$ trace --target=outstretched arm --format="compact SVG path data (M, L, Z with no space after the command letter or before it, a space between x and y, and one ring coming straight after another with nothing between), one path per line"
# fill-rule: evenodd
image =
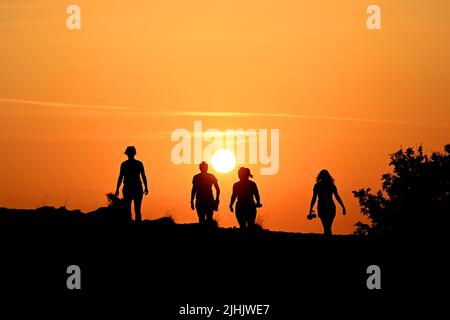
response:
M235 201L237 197L237 195L234 185L233 188L233 192L231 198L229 207L231 212L234 212L233 207Z
M193 210L195 209L194 204L194 199L197 191L196 186L196 185L197 184L193 183L191 191L191 198L190 203L192 211Z
M311 199L310 210L308 211L312 212L317 199L317 192L315 189L313 192L312 201Z
M141 173L142 178L144 185L145 189L144 192L147 196L148 193L148 187L147 180L144 167L142 164Z
M121 164L119 176L118 178L116 190L115 195L118 196L119 194L119 190L124 177L123 172L123 167Z
M216 201L219 201L220 191L220 189L217 181L214 182L214 187L216 191Z
M336 199L341 206L343 210L343 215L346 215L346 209L342 200L339 194L338 193L337 189L335 189L334 192L333 192Z
M254 196L256 200L257 203L256 204L258 207L261 206L260 197L259 191L257 185L255 184Z

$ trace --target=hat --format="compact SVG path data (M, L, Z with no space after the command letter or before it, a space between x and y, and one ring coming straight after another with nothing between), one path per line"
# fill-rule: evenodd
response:
M136 153L136 148L133 146L128 146L125 151L124 153L127 155L135 155Z

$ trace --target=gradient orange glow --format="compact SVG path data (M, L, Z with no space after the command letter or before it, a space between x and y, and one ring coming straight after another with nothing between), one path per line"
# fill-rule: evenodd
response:
M334 229L338 233L351 233L354 223L362 218L351 191L363 187L380 188L380 175L387 171L388 154L403 146L413 146L423 143L426 150L439 150L449 141L450 117L450 2L443 0L417 1L375 1L382 9L382 31L369 31L366 27L366 8L373 1L307 1L203 0L135 1L77 0L72 2L55 0L23 1L4 0L0 4L0 134L1 166L0 207L30 208L46 204L90 211L105 204L104 194L114 190L123 151L127 145L135 145L149 177L150 194L143 202L144 217L150 219L169 214L178 222L196 222L196 214L188 208L191 182L197 166L175 166L171 161L170 133L179 127L192 130L193 120L202 120L205 128L280 128L280 170L276 176L259 176L257 166L250 166L260 190L264 207L259 211L268 229L302 232L322 232L319 222L306 220L315 177L322 167L329 169L348 208L348 216L338 215ZM228 206L232 183L238 179L236 170L226 174L215 173L222 188L221 206L217 216L221 226L237 226ZM66 8L74 2L82 9L82 30L68 31L65 26Z

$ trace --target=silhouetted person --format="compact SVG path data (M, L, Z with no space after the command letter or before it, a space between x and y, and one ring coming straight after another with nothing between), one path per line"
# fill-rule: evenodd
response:
M192 182L191 199L190 203L192 210L196 209L199 221L202 224L206 222L211 222L213 219L213 214L215 210L217 210L219 202L220 190L218 183L218 181L214 175L207 172L208 170L208 164L205 162L201 162L199 165L200 173L194 176ZM213 184L216 191L216 199L214 199L212 188ZM194 207L194 198L196 199Z
M128 156L128 160L122 162L115 195L119 196L119 191L122 181L124 185L122 191L126 206L130 213L130 219L131 217L131 204L134 200L135 221L142 221L141 212L141 206L144 193L148 195L148 186L143 163L135 159L136 149L134 146L128 146L124 152ZM141 177L145 187L144 191L142 186Z
M321 170L317 177L315 185L313 189L313 196L311 201L310 210L311 214L317 198L318 196L318 203L317 207L318 211L318 216L322 223L324 229L324 233L327 237L331 237L332 233L332 226L336 213L336 208L335 204L333 200L333 194L341 206L343 210L343 216L347 213L343 202L338 193L334 180L330 174L327 170Z
M238 221L240 228L251 228L254 226L256 218L256 208L262 207L262 204L260 202L260 197L258 189L256 183L250 180L249 178L253 178L249 168L242 167L238 170L238 174L240 181L235 183L233 186L233 190L230 202L230 211L233 212L233 206L237 197L236 210L236 217Z

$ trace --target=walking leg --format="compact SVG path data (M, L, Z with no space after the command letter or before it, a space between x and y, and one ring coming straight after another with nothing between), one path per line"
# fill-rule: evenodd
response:
M142 221L141 208L142 203L143 195L142 193L135 195L134 202L135 220L136 222L140 222Z

